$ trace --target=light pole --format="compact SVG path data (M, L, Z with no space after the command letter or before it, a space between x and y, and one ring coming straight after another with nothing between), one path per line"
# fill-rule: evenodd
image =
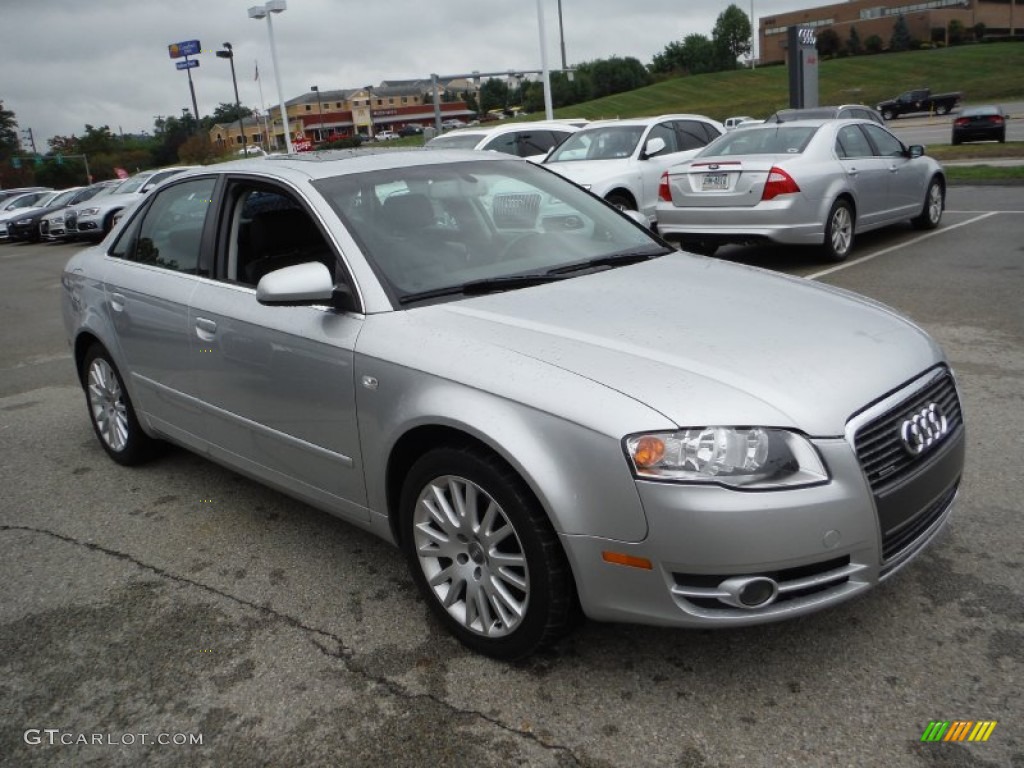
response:
M243 155L247 155L246 137L244 132L243 117L241 110L238 88L235 69L233 61L233 51L231 42L226 42L222 44L224 49L216 52L216 57L229 59L236 103L236 107L242 142Z
M563 23L562 6L562 0L558 0L557 9L558 9L559 31L562 71L564 71L568 69L567 65Z
M373 95L372 86L366 86L367 98L367 106L369 122L368 137L372 141L375 135L374 129L372 105Z
M280 13L287 9L287 0L268 0L264 4L250 7L248 11L249 18L260 19L266 18L272 58L284 132L286 148L288 155L293 152L287 113L281 84L280 71L277 56L272 23L272 14Z
M322 102L319 87L315 85L310 88L311 92L316 92L318 105L318 123L319 141L323 143L324 137L322 114Z
M546 39L542 0L537 0L537 6L539 33L541 52L541 63L546 120L553 120L553 111L550 80L546 46Z
M756 49L756 45L759 36L755 21L754 8L754 0L750 0L751 47L750 51L751 63L751 69L756 69L756 57L755 53Z

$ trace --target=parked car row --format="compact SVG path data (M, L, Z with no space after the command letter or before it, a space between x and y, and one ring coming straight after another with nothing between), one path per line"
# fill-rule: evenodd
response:
M84 187L75 187L57 191L47 190L28 191L0 203L0 240L33 242L77 239L100 240L111 230L121 212L134 206L162 181L194 166L181 166L141 172L124 180L103 181Z

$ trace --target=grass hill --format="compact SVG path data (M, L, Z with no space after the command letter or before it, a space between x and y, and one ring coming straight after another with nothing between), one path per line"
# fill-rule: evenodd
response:
M962 91L967 102L1003 101L1024 98L1024 43L995 43L837 59L819 63L819 104L862 103L872 105L912 88L929 87L935 92ZM789 105L787 67L770 66L761 68L675 78L641 89L559 109L555 116L595 119L677 113L698 113L721 120L732 115L750 115L761 118Z

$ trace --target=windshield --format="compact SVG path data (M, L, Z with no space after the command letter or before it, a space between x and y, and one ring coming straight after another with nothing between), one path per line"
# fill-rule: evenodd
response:
M153 174L152 172L148 172L136 175L124 181L121 185L117 187L119 194L136 192L150 179Z
M634 152L644 132L644 126L636 125L611 125L600 127L590 127L570 135L549 157L546 162L556 162L590 160L604 160L630 157Z
M454 133L435 137L427 142L424 146L429 149L474 149L478 143L485 138L486 134L480 133Z
M14 198L3 206L3 210L15 210L23 208L30 207L37 205L39 200L45 196L54 194L50 192L35 192L25 194Z
M59 206L65 205L80 192L80 188L72 188L59 193L58 195L48 202L46 207Z
M593 260L603 261L593 269L615 266L613 257L640 259L665 253L665 248L645 230L601 201L553 173L519 160L482 160L406 167L323 179L313 184L346 224L380 277L401 304L421 299L420 294L458 295L557 279L589 269Z
M803 152L810 140L817 131L819 126L793 126L781 123L765 127L750 127L743 130L725 134L708 145L696 157L772 154L799 154Z

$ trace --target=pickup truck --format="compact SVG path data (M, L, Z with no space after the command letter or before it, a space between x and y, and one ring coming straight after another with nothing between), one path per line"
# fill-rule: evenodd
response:
M941 115L948 113L957 107L962 98L962 92L954 92L939 94L932 94L929 88L906 91L894 99L881 102L876 107L886 121L906 114L924 112L935 113Z

